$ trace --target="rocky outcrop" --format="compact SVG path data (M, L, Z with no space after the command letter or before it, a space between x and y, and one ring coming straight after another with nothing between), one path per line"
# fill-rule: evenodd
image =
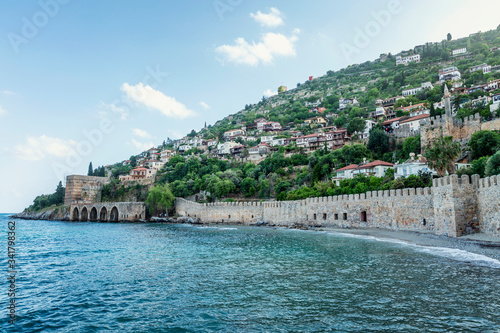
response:
M69 221L70 214L69 211L69 206L61 206L52 208L41 211L35 212L24 211L21 213L12 216L13 218L29 220L40 220Z

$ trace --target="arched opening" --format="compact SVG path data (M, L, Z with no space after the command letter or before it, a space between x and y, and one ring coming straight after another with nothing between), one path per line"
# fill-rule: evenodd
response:
M79 221L79 211L77 207L75 207L73 211L72 218L73 221Z
M423 221L423 225L426 226L426 220L424 217Z
M316 220L317 218L316 214L313 214L313 219Z
M114 206L111 211L110 214L110 221L113 222L118 222L119 218L119 214L118 210L116 206Z
M323 220L326 220L327 218L327 214L325 213L323 213Z
M92 221L97 221L97 209L94 207L93 206L90 213L90 216L89 220Z
M347 213L343 213L343 220L347 220Z
M87 207L84 207L81 212L80 222L81 221L88 221L88 212Z
M100 212L100 221L102 222L106 222L108 216L106 207L102 207L101 211Z
M366 211L362 211L360 215L360 221L363 222L367 222L367 215Z
M339 219L339 217L338 213L335 213L334 215L334 219L337 220Z

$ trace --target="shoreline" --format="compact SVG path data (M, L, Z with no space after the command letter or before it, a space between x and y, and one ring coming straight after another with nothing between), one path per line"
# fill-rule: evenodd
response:
M306 227L297 225L293 226L282 226L263 223L247 224L218 222L220 223L203 223L194 218L179 217L181 218L153 218L149 220L143 220L139 222L122 221L112 222L89 222L92 223L100 223L167 224L187 224L200 227L207 226L230 226L263 227L275 229L291 229L305 231L310 231L335 235L356 236L369 240L393 242L397 241L417 246L454 249L461 250L485 256L500 261L500 237L491 236L479 233L456 237L439 236L432 232L403 230L395 230L379 228L343 228L319 226ZM68 219L50 219L21 217L16 214L8 216L12 218L26 220L54 221L69 222Z

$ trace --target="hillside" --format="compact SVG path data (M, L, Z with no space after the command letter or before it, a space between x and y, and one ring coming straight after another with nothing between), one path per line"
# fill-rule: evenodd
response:
M344 179L336 183L331 181L337 170L350 165L362 165L374 160L392 164L405 162L412 152L416 156L422 152L417 120L444 114L445 98L445 86L450 90L454 118L463 119L479 113L482 122L498 119L500 112L493 107L500 90L500 26L495 30L476 33L464 38L420 45L395 55L382 53L376 60L349 66L338 71L329 71L323 76L309 79L293 88L279 87L277 94L253 104L248 104L241 110L197 131L193 130L182 139L172 141L168 139L160 145L127 160L106 167L106 172L112 173L112 183L104 187L103 196L106 200L144 200L150 186L168 183L174 195L199 200L276 198L280 200L298 199L312 196L345 194L397 188L430 186L432 175L426 172L408 177L395 177L392 169L382 174ZM461 172L471 173L480 170L484 174L486 159L500 148L500 141L487 155L475 154L483 159L480 164L474 165L474 158L467 158L470 147L462 144L460 156L468 168Z

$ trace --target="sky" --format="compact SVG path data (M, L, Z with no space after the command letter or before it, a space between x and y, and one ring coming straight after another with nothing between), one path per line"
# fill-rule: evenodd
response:
M59 181L64 181L67 175L87 173L89 162L95 167L122 161L169 138L175 139L241 110L244 106L276 93L277 87L282 84L292 88L310 76L322 76L329 70L338 70L348 65L378 58L381 53L396 53L430 41L442 41L449 32L456 39L478 31L494 29L500 24L498 0L471 1L463 0L418 1L378 0L340 1L280 1L246 0L172 1L168 0L130 1L61 0L17 1L0 0L0 213L18 212L29 206L37 195L53 193Z

